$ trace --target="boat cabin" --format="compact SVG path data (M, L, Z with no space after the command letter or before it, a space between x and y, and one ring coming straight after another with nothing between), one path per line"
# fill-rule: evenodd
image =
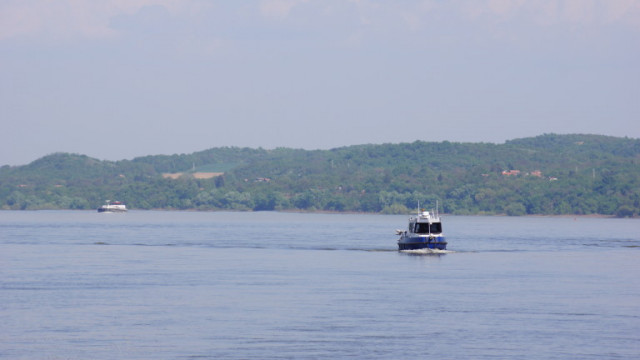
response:
M423 212L416 217L410 218L409 225L409 229L408 229L410 233L427 235L432 234L438 234L442 233L442 225L440 221L439 217L434 217L428 212Z

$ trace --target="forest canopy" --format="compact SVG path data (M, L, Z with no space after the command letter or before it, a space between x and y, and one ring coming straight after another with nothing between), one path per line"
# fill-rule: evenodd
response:
M412 143L355 145L327 150L308 150L281 148L271 150L229 147L214 148L190 154L158 155L119 161L102 161L78 154L58 153L43 157L27 165L0 167L0 209L95 209L107 199L123 201L132 209L264 210L344 211L382 213L409 213L421 203L432 208L438 200L442 212L454 214L561 215L599 214L626 217L640 214L640 140L596 135L566 135L546 134L536 137L511 140L503 144L438 142L417 141Z

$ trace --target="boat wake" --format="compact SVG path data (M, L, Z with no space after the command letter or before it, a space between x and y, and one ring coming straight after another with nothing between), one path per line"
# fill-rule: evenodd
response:
M426 248L422 248L424 249L403 250L399 250L399 252L403 253L419 255L439 255L444 254L455 253L455 251L449 250L432 249Z

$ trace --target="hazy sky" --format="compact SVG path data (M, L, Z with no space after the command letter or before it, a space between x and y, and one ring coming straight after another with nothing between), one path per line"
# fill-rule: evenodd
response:
M640 0L472 0L468 1L280 0L248 1L158 0L1 0L0 5L0 164L21 165L55 152L73 152L107 160L129 159L145 155L187 153L222 146L323 149L356 144L426 141L496 142L548 133L589 133L640 138Z

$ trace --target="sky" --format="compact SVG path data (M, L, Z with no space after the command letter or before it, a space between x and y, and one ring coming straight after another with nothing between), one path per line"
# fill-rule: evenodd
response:
M502 143L512 139L549 134L583 133L640 138L640 0L397 0L274 0L250 1L153 0L1 0L0 5L0 165L22 165L56 152L78 153L103 160L120 160L149 155L190 153L216 147L328 149L350 145L434 141Z

